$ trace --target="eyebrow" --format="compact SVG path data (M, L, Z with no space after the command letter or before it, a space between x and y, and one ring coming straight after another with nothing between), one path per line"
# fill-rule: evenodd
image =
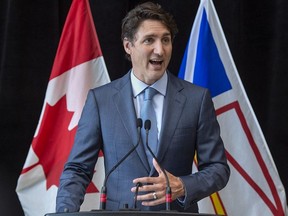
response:
M144 36L145 38L148 37L156 37L156 35L154 34L148 34ZM171 33L164 33L162 36L162 37L171 36L172 37Z

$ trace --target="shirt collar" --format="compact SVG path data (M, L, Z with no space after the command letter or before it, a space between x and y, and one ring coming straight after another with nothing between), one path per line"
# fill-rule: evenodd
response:
M145 89L149 86L150 85L148 85L137 78L134 74L133 70L131 70L131 76L130 74L132 86L133 96L136 97ZM158 92L164 96L166 95L167 84L168 80L167 72L165 72L162 77L150 86L157 90Z

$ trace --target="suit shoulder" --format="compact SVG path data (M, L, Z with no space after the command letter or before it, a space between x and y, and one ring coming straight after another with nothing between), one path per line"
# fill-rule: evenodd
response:
M198 85L197 85L185 80L183 80L179 78L182 82L184 86L188 88L192 88L200 91L207 91L207 88L202 87Z
M175 83L175 84L184 89L189 90L195 90L200 92L204 92L208 91L208 89L192 83L190 82L177 77L175 75L171 74L170 76L171 82Z
M124 75L124 76L114 80L108 83L101 86L96 87L90 90L91 91L94 93L100 94L103 93L107 93L107 91L111 92L115 91L119 91L119 89L120 89L130 81L128 74Z

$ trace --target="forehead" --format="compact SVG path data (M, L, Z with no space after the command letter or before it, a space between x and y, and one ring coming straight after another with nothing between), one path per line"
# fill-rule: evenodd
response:
M148 36L150 35L161 36L167 35L171 35L170 31L169 30L161 21L156 20L152 20L148 19L150 20L146 20L141 23L138 28L135 35L137 37L135 38Z

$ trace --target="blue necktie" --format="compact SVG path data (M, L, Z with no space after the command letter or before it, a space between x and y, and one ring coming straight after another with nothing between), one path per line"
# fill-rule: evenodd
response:
M151 128L149 132L148 141L149 146L154 154L156 155L157 151L158 139L158 133L156 115L155 111L153 107L152 100L153 96L159 92L156 89L149 87L145 89L143 105L141 109L141 114L140 114L143 121L144 123L147 119L151 121ZM146 132L144 126L141 131L142 140L146 151L147 158L151 168L153 167L153 163L152 162L153 158L146 146Z

